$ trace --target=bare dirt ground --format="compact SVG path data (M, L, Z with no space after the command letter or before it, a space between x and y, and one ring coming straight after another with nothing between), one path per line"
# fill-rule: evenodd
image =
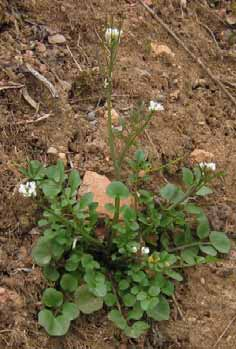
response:
M49 338L37 323L37 313L40 308L40 296L44 283L40 270L32 265L30 250L37 236L35 224L38 213L32 202L18 197L17 188L22 179L17 167L32 158L49 163L60 157L64 158L68 166L72 164L83 174L85 170L93 170L112 178L112 170L106 143L105 129L103 80L99 71L99 47L106 25L107 16L112 13L117 21L123 20L123 35L118 63L113 101L116 112L125 114L138 102L158 99L164 102L165 112L156 117L142 137L141 144L149 153L154 164L160 165L179 157L183 157L182 161L170 171L153 180L152 186L158 190L157 185L164 176L175 179L182 164L187 164L189 155L194 149L199 148L213 153L218 168L226 172L227 176L215 186L216 194L212 199L204 200L203 205L210 205L209 216L214 229L227 231L230 235L236 228L236 108L224 93L170 36L144 9L138 1L132 0L56 0L52 1L46 0L0 0L0 278L0 349L30 349L171 348L211 348L232 349L236 347L236 321L232 321L236 314L236 260L234 249L227 259L215 265L189 269L185 274L185 282L178 287L170 321L154 325L151 331L141 341L125 343L118 333L106 319L105 312L79 319L65 338ZM224 0L216 1L188 0L186 9L181 10L179 0L146 1L180 38L190 50L210 68L214 76L221 81L235 98L236 74L236 20L229 20L233 2ZM27 63L44 76L57 88L59 98L54 98L46 86L29 72ZM49 43L50 35L59 34L64 36L66 42L59 44ZM166 45L170 53L159 54L153 49L156 45ZM96 110L95 120L88 120L87 113ZM56 148L57 154L47 154L50 147ZM218 344L216 339L226 330Z

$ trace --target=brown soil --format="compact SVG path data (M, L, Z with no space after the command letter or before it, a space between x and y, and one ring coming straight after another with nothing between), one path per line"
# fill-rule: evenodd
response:
M120 335L106 319L105 313L79 318L65 338L55 339L49 338L37 323L37 313L40 308L40 294L45 285L39 269L33 266L30 256L31 247L38 235L35 225L38 209L17 194L17 188L22 179L17 167L29 159L39 159L49 164L58 157L47 153L48 147L55 147L59 153L67 154L68 166L71 162L83 174L85 170L93 170L112 178L112 170L106 143L104 109L103 80L99 72L99 43L105 29L107 15L113 14L117 21L123 20L123 35L115 80L114 107L117 112L124 114L141 100L147 102L158 97L164 99L165 113L159 114L142 137L141 144L148 151L153 162L157 166L179 157L184 157L182 164L187 163L189 154L197 147L213 153L219 169L227 172L223 182L216 184L217 196L202 203L211 205L209 216L214 229L220 229L232 233L236 227L236 127L235 108L226 96L155 21L150 16L136 0L79 0L56 1L42 0L0 0L0 233L0 348L23 349L74 349L127 348L121 342ZM176 298L177 304L183 314L182 318L174 302L170 322L153 325L153 329L142 341L129 343L128 348L213 348L218 338L236 314L236 262L234 250L226 260L213 266L192 268L185 273L185 282L177 288ZM230 92L235 95L235 49L228 37L235 33L235 28L226 23L225 14L230 11L231 1L208 1L219 4L215 7L208 6L206 1L188 1L182 17L179 0L154 0L153 7L164 21L173 29L192 52L203 60L217 78L225 83ZM60 98L53 98L48 89L26 69L26 62L43 74L58 90ZM223 349L236 348L236 320L229 327L217 346ZM31 97L40 104L38 113L25 99L21 88L1 89L12 82L25 85ZM61 33L81 68L81 73L65 45L49 45L47 37L53 33ZM152 43L167 45L174 54L157 56L151 51ZM97 108L96 124L85 119L87 112ZM181 163L163 176L175 178ZM48 118L36 123L28 123L46 114L51 114Z

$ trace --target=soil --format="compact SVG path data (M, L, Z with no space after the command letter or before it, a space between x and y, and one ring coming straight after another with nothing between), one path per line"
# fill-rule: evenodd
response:
M216 195L202 202L204 206L210 206L208 213L214 229L227 231L233 238L236 227L236 121L235 106L224 93L170 36L145 10L137 0L66 0L40 0L0 0L0 270L0 349L47 349L154 348L216 348L227 349L236 347L236 303L236 259L234 248L225 260L215 265L191 268L184 273L185 281L178 287L170 321L153 325L152 329L143 340L126 342L106 319L104 312L77 320L65 338L49 338L37 323L37 313L40 308L40 296L45 284L39 268L33 265L30 255L31 248L39 233L35 227L38 213L31 200L22 199L16 191L23 179L18 167L25 164L27 159L38 159L47 164L55 161L59 157L63 158L69 168L72 164L83 175L86 170L96 171L112 179L113 173L106 141L105 101L102 76L99 70L101 61L101 42L109 15L113 15L117 22L123 21L123 33L114 84L113 108L120 114L126 116L129 110L141 101L162 100L166 111L157 115L139 141L156 167L178 158L182 159L178 164L153 179L152 186L156 190L158 184L166 179L177 179L181 165L187 165L190 153L197 148L211 152L219 170L227 172L225 178L215 184ZM199 57L235 98L236 70L235 24L226 23L233 1L222 0L216 1L187 1L187 7L182 9L179 0L145 0L198 58ZM45 76L54 86L58 92L59 98L53 97L47 86L29 72L27 64ZM62 33L67 43L49 45L48 36ZM167 45L166 52L159 54L153 49L157 45ZM87 113L96 110L95 121L88 120ZM50 147L55 147L57 154L47 153ZM225 332L217 344L218 339L226 328Z

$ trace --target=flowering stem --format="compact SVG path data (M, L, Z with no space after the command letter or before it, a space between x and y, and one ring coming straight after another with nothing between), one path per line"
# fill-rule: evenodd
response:
M184 245L174 248L168 250L168 252L172 252L184 250L184 249L197 246L206 245L211 245L211 243L209 242L196 242L192 243Z
M120 210L120 198L118 197L116 197L115 202L115 209L112 225L113 227L116 223L117 224L119 220ZM110 233L109 232L108 243L108 249L109 253L110 253L112 245L113 236L114 230L114 229L112 226Z

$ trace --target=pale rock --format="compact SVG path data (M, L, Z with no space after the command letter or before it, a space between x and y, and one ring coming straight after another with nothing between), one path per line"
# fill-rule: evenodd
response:
M54 34L56 35L52 35L48 37L48 42L51 44L62 44L66 42L66 38L61 34Z
M108 203L114 204L114 200L107 195L106 192L108 186L111 182L106 176L98 174L98 173L91 171L86 171L83 180L83 182L79 190L78 195L80 197L85 194L89 192L92 192L94 196L93 198L94 202L97 202L98 204L97 210L98 214L103 216L107 216L111 218L113 217L112 213L107 210L104 206ZM127 205L131 206L132 202L131 198L126 198L128 199L121 200L121 206L126 205Z
M167 56L174 59L175 55L169 47L165 45L160 45L156 43L152 42L151 44L151 48L153 53L155 56L159 56L163 55Z
M190 161L193 165L195 163L208 162L212 162L212 161L214 158L214 154L211 153L202 149L195 149L190 155Z
M59 153L58 156L60 160L62 160L65 166L67 165L67 158L65 153Z
M54 147L53 148L52 146L48 148L47 153L47 154L51 154L55 155L58 154L58 150Z

